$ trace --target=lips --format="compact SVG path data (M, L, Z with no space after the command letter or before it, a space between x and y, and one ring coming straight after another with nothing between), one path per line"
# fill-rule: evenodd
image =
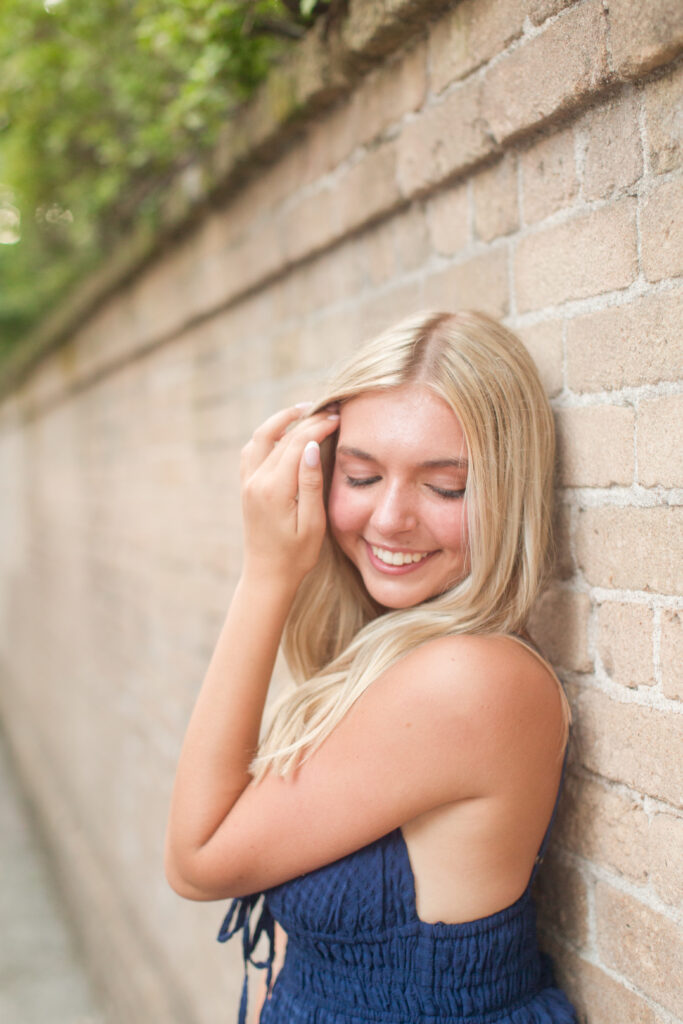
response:
M394 550L378 545L372 544L366 540L366 550L371 564L380 571L392 575L400 575L414 571L418 569L437 552L422 552L405 550Z

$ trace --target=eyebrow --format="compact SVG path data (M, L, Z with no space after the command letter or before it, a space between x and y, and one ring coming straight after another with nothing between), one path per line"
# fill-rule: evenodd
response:
M454 458L447 458L428 460L419 464L420 468L446 468L453 467L465 470L468 466L468 459L464 457L456 457ZM340 446L337 449L337 454L346 455L366 461L377 461L372 455L360 449L354 447Z

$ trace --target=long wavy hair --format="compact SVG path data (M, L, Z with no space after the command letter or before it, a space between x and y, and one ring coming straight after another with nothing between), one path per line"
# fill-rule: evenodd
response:
M408 609L386 611L369 596L358 572L337 545L328 528L317 564L300 585L284 630L283 648L294 682L274 705L270 723L250 768L256 780L269 770L285 775L325 739L368 686L404 655L435 638L465 634L517 634L523 630L546 573L551 535L552 489L555 443L552 413L533 361L519 340L507 329L483 313L468 311L459 313L423 312L409 317L358 350L337 372L312 412L371 391L384 391L415 383L429 388L450 406L462 426L468 446L469 470L466 486L470 570L450 589ZM335 437L323 442L321 454L327 500L334 461Z

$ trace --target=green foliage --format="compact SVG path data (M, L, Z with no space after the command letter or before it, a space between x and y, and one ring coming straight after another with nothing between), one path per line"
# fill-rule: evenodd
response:
M168 176L214 142L221 125L258 84L281 53L327 5L304 0L18 0L3 0L0 12L0 351L24 335L80 274L98 260L141 218L153 217L158 196Z

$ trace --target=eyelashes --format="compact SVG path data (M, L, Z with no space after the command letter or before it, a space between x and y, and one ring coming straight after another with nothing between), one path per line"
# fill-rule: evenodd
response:
M447 489L428 484L428 488L434 493L447 500L456 500L464 497L466 492L465 488L457 490ZM345 480L348 485L355 488L367 487L379 481L381 477L377 476L365 478L357 478L346 475Z
M356 478L346 475L345 479L347 484L352 487L365 487L379 481L380 477L376 476L367 478Z
M446 499L456 499L463 498L466 492L465 489L453 490L440 488L433 485L428 485L432 491Z

